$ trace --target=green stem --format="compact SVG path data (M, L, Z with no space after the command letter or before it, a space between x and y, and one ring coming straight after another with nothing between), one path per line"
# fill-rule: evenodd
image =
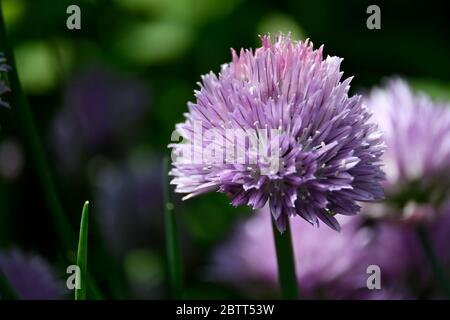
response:
M420 226L416 228L416 233L421 246L425 256L430 264L436 280L442 291L450 300L450 286L447 278L444 271L434 250L433 246L432 241L428 232L424 227Z
M165 228L166 250L169 273L170 294L173 299L182 299L182 280L181 253L178 240L177 227L174 211L174 206L171 201L170 192L169 179L168 175L169 163L167 156L164 160L163 178L164 184L163 188L164 190L164 214Z
M89 210L89 203L90 202L86 201L83 207L81 218L79 236L78 250L77 257L77 264L80 269L80 278L81 276L80 284L80 288L75 290L75 300L86 300L86 296L88 280L87 265L88 242Z
M0 268L0 299L7 300L18 300L19 298L17 293L16 293L14 289L9 282L6 276Z
M278 274L281 291L282 298L291 300L298 299L299 296L298 291L294 257L289 223L287 223L286 229L284 233L282 234L279 232L275 223L272 218L272 225L275 243L276 252L277 258L278 270Z
M26 142L33 160L41 186L55 226L54 226L66 255L73 249L75 242L74 235L70 225L64 213L50 169L45 152L42 146L35 123L33 115L21 86L17 71L13 50L8 39L3 16L2 6L0 1L0 48L4 53L8 63L12 69L8 74L11 90L12 100L11 104L20 124L24 138Z

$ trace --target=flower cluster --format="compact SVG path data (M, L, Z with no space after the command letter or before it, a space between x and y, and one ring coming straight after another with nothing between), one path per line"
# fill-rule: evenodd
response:
M294 42L287 36L279 35L272 44L269 36L262 37L262 46L254 51L241 50L239 55L232 50L232 63L223 65L218 77L212 72L202 77L201 89L195 93L196 102L188 104L189 109L185 122L177 125L177 132L183 139L182 143L172 144L174 168L171 173L177 192L189 194L185 198L212 191L219 191L229 195L233 206L248 204L254 209L261 208L267 203L280 231L284 231L289 217L299 215L313 225L318 225L320 220L334 229L340 229L335 214L354 215L359 211L358 201L371 201L383 198L381 183L383 176L379 161L383 151L383 145L376 125L369 122L371 115L358 96L348 96L351 78L341 81L340 58L332 57L322 58L322 47L315 51L311 42ZM221 163L193 163L189 157L202 159L204 152L214 145L222 150L227 143L237 144L236 140L228 141L227 130L257 131L263 129L276 130L277 134L257 135L259 154L248 163L236 163L223 156ZM222 138L211 141L210 137L201 137L201 143L194 146L194 128L197 123L205 130L213 129ZM274 153L278 156L276 169L264 170Z

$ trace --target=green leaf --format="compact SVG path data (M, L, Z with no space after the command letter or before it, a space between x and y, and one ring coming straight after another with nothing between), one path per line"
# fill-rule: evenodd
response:
M86 201L83 207L80 226L79 241L78 245L77 264L80 269L80 275L81 279L80 283L81 287L75 290L75 300L86 300L87 284L87 262L88 240L88 223L89 203L90 202Z

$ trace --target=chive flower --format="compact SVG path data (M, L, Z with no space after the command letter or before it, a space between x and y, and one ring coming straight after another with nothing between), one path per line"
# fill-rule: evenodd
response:
M320 220L335 230L340 230L335 214L354 215L361 209L357 202L380 200L383 196L381 182L384 178L380 162L384 147L381 136L375 124L369 122L371 115L359 95L349 96L351 77L341 81L343 73L339 70L342 59L335 57L323 57L323 47L315 49L310 41L294 41L288 36L279 34L272 43L270 36L261 36L262 46L254 51L241 49L239 54L232 50L232 62L223 65L218 76L211 72L203 76L199 90L195 92L196 102L189 103L185 121L177 125L172 139L180 142L171 144L173 168L170 173L174 177L171 183L176 185L176 192L188 194L184 199L208 192L217 191L230 195L232 206L248 205L255 209L262 208L267 202L280 233L285 230L289 217L300 216L311 224L318 226Z
M366 98L366 102L373 112L373 118L383 132L387 148L383 158L386 174L385 188L387 203L368 206L367 212L374 216L381 216L387 218L398 218L410 222L416 222L433 221L450 206L450 105L444 102L434 101L424 93L415 93L404 79L390 79L384 88L374 88Z

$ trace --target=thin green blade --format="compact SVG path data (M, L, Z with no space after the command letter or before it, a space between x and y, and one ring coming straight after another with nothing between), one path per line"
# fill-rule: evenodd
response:
M88 240L88 223L89 203L87 200L84 205L81 218L79 239L78 248L77 260L77 264L80 269L80 278L81 276L80 284L80 288L75 290L75 300L86 300L87 284L87 262Z

